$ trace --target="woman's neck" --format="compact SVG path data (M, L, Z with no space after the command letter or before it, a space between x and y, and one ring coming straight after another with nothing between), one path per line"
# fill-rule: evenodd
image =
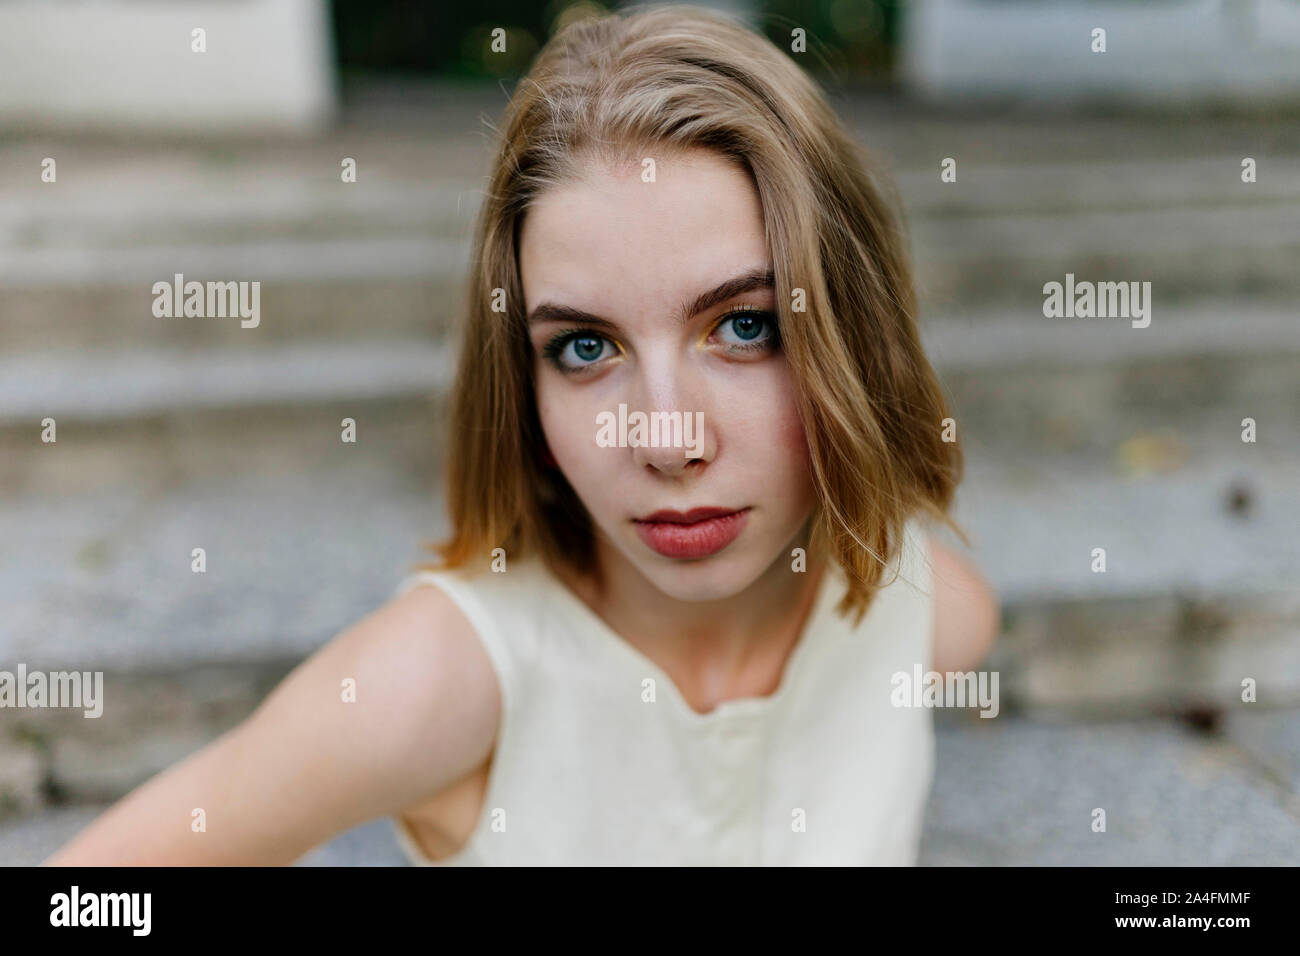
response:
M708 601L685 601L669 598L606 542L598 541L596 548L602 571L600 586L590 577L565 577L572 590L617 634L667 672L692 708L705 713L726 699L770 695L779 687L792 652L809 620L825 571L824 562L809 555L807 572L793 573L786 548L774 563L747 588L731 597Z

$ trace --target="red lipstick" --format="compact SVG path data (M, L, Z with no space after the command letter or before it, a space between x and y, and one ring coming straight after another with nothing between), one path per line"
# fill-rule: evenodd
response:
M646 545L665 557L681 559L699 559L715 554L729 545L739 536L747 521L749 508L737 510L722 508L701 507L684 512L661 510L634 521L638 534Z

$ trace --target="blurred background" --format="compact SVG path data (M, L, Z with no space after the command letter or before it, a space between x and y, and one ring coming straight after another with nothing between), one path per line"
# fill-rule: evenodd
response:
M606 8L593 2L433 4L311 0L3 1L0 5L0 670L104 670L106 712L0 710L0 864L38 863L117 797L239 722L294 664L383 601L444 525L439 482L443 398L454 360L448 331L463 302L468 243L500 114L515 83L556 28ZM1300 854L1300 0L738 0L716 5L746 18L821 81L838 113L898 183L911 227L926 344L954 404L969 466L955 512L1003 603L1004 635L987 668L1001 673L1001 714L937 711L938 761L920 861L927 864L1292 864ZM1044 318L1042 285L1070 274L1081 280L1151 282L1151 326L1135 330L1124 318ZM260 325L243 329L237 319L154 317L152 283L188 280L261 281ZM317 849L303 864L400 864L389 822L377 820ZM1107 809L1107 833L1090 832L1092 808ZM191 573L193 548L206 549L207 573ZM356 443L340 441L342 419L356 420ZM44 418L56 419L57 442L41 441ZM1092 571L1095 547L1107 549L1107 572Z

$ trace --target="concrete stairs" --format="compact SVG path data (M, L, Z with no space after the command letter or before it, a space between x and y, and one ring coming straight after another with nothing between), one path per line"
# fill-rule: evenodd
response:
M107 695L130 719L92 722L54 711L5 715L0 734L0 787L13 807L109 800L237 722L295 662L384 600L442 523L438 493L443 394L455 360L447 331L463 300L468 241L488 151L480 114L497 119L501 90L372 88L352 98L342 127L315 140L225 142L28 141L0 146L0 392L0 661L107 671ZM917 251L925 342L953 400L969 463L956 510L1004 604L1005 633L988 667L1002 672L1003 711L1016 720L1128 719L1135 733L1171 734L1181 718L1209 728L1283 720L1300 704L1300 327L1300 167L1295 124L1261 118L998 114L952 116L860 95L840 108L897 178ZM1045 319L1042 286L1069 273L1088 280L1152 282L1152 325L1134 330L1125 319ZM262 281L261 325L243 330L236 319L155 319L151 284L185 278ZM1269 735L1247 777L1298 826L1286 803L1298 780L1261 767L1296 766L1296 733ZM59 156L59 183L39 183L40 157ZM1241 157L1259 160L1259 182L1240 183ZM958 183L940 183L939 161L958 158ZM358 159L358 183L339 182L340 159ZM358 421L358 444L339 442L341 418ZM1010 730L1006 739L1049 748L1046 736ZM1258 681L1259 704L1240 703L1241 680ZM191 574L189 552L205 547L209 572ZM58 420L58 443L40 442L40 420ZM1107 573L1090 571L1094 547L1107 549ZM1257 420L1258 442L1240 441L1244 417Z

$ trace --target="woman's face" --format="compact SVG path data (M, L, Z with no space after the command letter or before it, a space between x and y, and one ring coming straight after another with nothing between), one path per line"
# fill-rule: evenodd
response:
M674 157L657 155L653 181L644 181L641 163L618 171L590 165L582 182L549 190L531 206L522 224L519 253L541 424L555 461L593 518L602 562L625 562L667 595L682 600L716 600L739 594L788 553L812 509L814 500L805 435L795 406L795 387L777 335L776 303L760 202L748 174L712 152L694 151Z

